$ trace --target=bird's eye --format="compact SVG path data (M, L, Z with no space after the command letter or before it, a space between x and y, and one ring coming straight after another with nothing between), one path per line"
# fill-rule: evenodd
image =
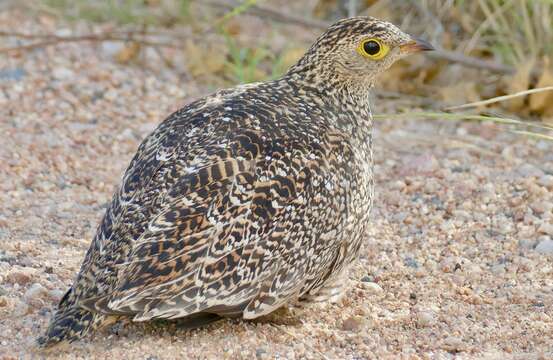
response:
M371 40L364 43L363 48L366 53L372 56L374 56L380 52L381 50L380 44L376 41L375 40Z
M363 41L362 41L357 50L362 55L373 60L379 60L383 58L387 54L389 50L388 46L377 39L368 39Z

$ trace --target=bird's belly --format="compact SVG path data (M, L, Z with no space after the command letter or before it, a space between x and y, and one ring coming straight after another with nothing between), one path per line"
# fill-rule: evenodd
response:
M374 176L373 171L372 148L369 146L358 146L354 152L354 160L356 165L352 167L352 187L349 192L347 208L348 217L345 226L347 230L342 240L350 250L345 261L351 262L357 258L360 246L365 234L368 224L374 196Z
M347 251L345 252L343 262L346 263L352 263L357 259L362 242L365 237L369 222L374 190L373 180L371 175L371 179L363 179L357 190L353 192L351 200L348 205L348 215L344 225L345 230L343 236L340 240Z
M311 220L307 220L307 227L318 225L321 232L315 242L315 252L317 261L311 269L304 291L312 295L316 293L328 283L332 283L336 278L340 276L357 260L362 243L365 238L369 220L374 190L372 174L372 167L365 168L360 166L349 180L345 184L345 191L342 198L343 202L337 199L328 199L327 207L337 210L327 212L325 220L310 224Z

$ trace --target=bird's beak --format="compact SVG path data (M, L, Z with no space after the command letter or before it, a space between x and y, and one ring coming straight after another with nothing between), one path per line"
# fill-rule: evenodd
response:
M436 49L428 42L424 40L418 39L412 39L412 40L400 45L400 51L405 54L414 53L422 51L431 51Z

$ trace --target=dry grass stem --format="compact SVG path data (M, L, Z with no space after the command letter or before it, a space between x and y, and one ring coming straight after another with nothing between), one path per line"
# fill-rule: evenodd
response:
M492 98L486 100L469 103L466 104L449 107L445 109L446 111L457 110L476 107L483 106L499 102L509 100L511 99L536 93L539 93L549 91L553 91L553 86L544 87L522 91L512 94L505 95Z

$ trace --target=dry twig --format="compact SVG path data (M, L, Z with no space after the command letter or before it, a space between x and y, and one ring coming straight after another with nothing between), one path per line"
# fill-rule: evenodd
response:
M459 63L468 67L483 69L498 73L507 74L511 74L515 73L515 69L513 67L499 63L485 60L478 58L467 56L462 53L458 52L450 51L442 49L436 49L438 50L429 53L428 55L434 58Z
M0 31L0 36L9 37L13 37L30 40L42 40L28 44L11 47L0 48L0 53L8 53L32 50L37 48L55 45L66 42L83 42L90 41L94 42L113 41L120 41L124 42L129 41L135 42L145 46L178 48L178 46L174 44L165 42L158 42L136 37L137 33L129 32L124 35L119 35L115 33L90 34L74 36L59 36L52 34L42 35L44 34L28 34L13 32ZM142 36L145 34L142 32L138 32Z

